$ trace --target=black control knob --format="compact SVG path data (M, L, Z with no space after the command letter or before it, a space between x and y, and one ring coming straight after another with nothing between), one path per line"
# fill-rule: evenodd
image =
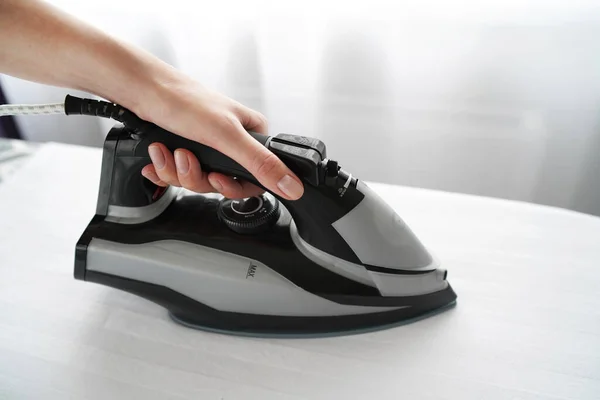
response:
M218 210L219 217L229 228L238 233L247 234L262 232L270 228L276 222L279 217L279 205L278 201L270 196L263 194L264 195L242 199L224 199L220 202Z

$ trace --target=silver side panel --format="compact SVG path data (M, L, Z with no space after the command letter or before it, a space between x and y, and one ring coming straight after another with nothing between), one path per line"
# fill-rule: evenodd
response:
M445 289L449 284L444 280L445 270L434 270L428 273L415 275L396 275L369 271L381 294L385 296L411 296L428 294Z
M106 221L115 223L126 224L137 224L149 221L161 214L171 203L177 196L180 192L180 188L169 186L161 198L152 204L142 207L126 207L109 205L107 214Z
M364 199L351 211L332 225L349 245L362 263L382 267L415 270L427 270L434 269L436 265L431 256L396 212L363 182L359 180L357 189L365 195Z
M255 314L290 316L323 316L361 314L396 309L399 307L370 307L341 305L306 292L264 265L253 260L210 248L179 241L163 241L137 245L130 245L97 239L93 239L87 249L87 269L167 287L218 310Z
M389 274L371 271L368 270L362 265L355 264L338 258L322 251L305 242L298 233L295 224L292 222L290 229L291 236L297 248L308 258L314 262L331 271L345 277L370 286L378 288L381 294L385 296L409 296L427 294L447 288L447 283L444 279L445 271L440 269L434 269L430 272L417 275ZM432 264L430 268L436 267Z

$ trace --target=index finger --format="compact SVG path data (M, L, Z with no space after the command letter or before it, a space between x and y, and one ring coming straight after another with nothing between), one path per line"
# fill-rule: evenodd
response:
M221 136L215 143L215 149L235 160L252 174L265 188L281 197L291 200L297 200L303 195L304 189L302 182L279 158L250 135L248 133L239 122L233 122L232 126L236 129L235 133Z

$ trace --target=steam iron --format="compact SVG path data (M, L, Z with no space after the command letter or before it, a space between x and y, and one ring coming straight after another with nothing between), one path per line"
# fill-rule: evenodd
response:
M115 105L67 96L66 113L108 116L122 122L110 130L104 143L100 184L96 213L76 245L74 273L76 279L108 286L138 295L167 309L173 320L186 326L213 331L255 336L323 336L375 330L393 326L443 310L455 302L456 295L446 279L446 274L398 215L363 182L357 179L327 156L325 144L317 139L285 134L266 136L250 133L255 139L274 153L305 182L304 196L296 201L288 201L268 192L260 196L244 199L227 199L220 196L195 194L175 187L161 188L142 177L140 170L149 163L148 145L159 141L172 150L185 147L197 156L204 171L217 171L258 184L255 178L236 162L213 149L173 134L142 120Z

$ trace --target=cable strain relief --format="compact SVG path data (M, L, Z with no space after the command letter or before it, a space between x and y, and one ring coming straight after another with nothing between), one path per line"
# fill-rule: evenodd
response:
M66 97L64 103L65 114L68 115L81 115L81 101L82 99L70 95L66 95Z
M90 99L79 98L68 94L65 99L64 106L66 115L84 115L95 116L112 119L122 123L127 127L133 130L137 133L141 133L146 129L150 127L150 123L141 119L131 111L119 105L107 102Z

